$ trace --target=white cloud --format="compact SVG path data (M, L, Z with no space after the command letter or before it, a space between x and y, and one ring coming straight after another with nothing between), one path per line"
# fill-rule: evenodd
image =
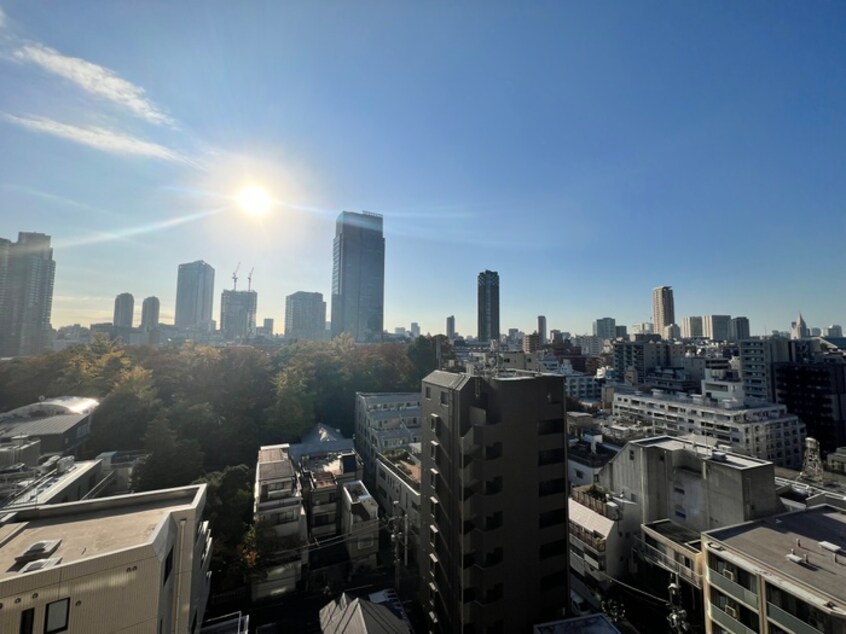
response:
M43 132L114 154L143 156L187 164L196 167L196 163L184 156L164 146L103 128L95 127L84 127L67 124L41 117L21 117L9 114L0 114L0 116L8 121L34 131Z
M144 89L124 79L111 70L80 58L66 56L55 50L39 43L28 43L14 51L14 58L24 62L34 63L47 71L71 81L89 93L113 102L125 108L137 116L153 124L174 126L176 122L147 98ZM0 26L4 20L0 12Z

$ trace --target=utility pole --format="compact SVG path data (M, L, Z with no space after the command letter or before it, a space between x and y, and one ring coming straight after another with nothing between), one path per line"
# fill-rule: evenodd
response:
M392 539L394 547L395 582L395 586L399 595L400 587L400 549L402 533L400 525L400 509L398 500L393 502L394 515L392 519Z
M677 575L668 587L669 598L669 602L671 610L667 618L672 632L676 634L682 634L690 631L690 627L687 618L687 611L682 607L680 588L681 590Z

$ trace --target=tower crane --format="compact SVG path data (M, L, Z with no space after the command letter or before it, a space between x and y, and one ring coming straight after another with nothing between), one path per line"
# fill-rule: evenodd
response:
M248 291L252 290L251 289L251 282L252 276L254 269L254 267L252 267L248 275Z
M240 267L240 262L239 262L236 267L232 275L233 285L233 290L236 291L237 289L237 282L238 278L237 274Z

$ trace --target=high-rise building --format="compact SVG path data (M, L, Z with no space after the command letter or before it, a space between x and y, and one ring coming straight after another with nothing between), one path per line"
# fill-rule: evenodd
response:
M331 316L333 337L345 332L350 334L358 342L370 342L381 341L383 332L384 304L384 279L385 241L383 235L383 219L381 215L368 212L358 213L344 211L338 216L333 248L333 267Z
M446 322L446 334L449 341L453 341L455 338L455 319L454 315L452 315L447 317Z
M559 616L569 600L567 436L564 403L564 384L562 376L474 376L435 371L422 381L423 454L422 459L420 553L421 594L430 632L486 631L529 632L533 625Z
M751 338L750 337L750 329L749 318L741 316L732 318L730 322L730 328L729 337L731 341L736 342Z
M274 332L274 318L264 318L263 321L263 326L262 326L264 334L268 336L273 336ZM320 325L322 326L323 321Z
M500 336L499 301L499 274L494 271L486 270L478 274L478 339L482 341L499 340Z
M786 405L787 409L806 423L807 435L819 441L821 447L826 453L846 445L846 364L822 357L808 358L798 354L794 349L791 354L793 361L775 363L773 367L777 402Z
M286 297L285 320L285 335L287 339L320 340L325 338L326 305L322 293L298 291Z
M539 339L539 345L542 346L546 345L547 341L547 321L545 316L539 314L538 319L538 329L537 331Z
M791 339L802 339L810 337L810 332L802 315L800 312L796 321L791 323Z
M824 337L828 337L843 338L843 328L839 325L830 325L822 329L822 333Z
M653 289L653 324L654 332L661 334L666 326L670 325L675 323L674 300L672 287L667 286L664 286Z
M55 268L49 236L44 234L20 232L16 243L0 238L0 356L36 355L48 348L51 330L50 320L51 314Z
M122 293L116 296L114 304L113 325L117 328L133 328L134 306L134 296L130 293Z
M421 332L420 327L418 322L412 322L410 326L410 331L412 338L416 339L416 338L420 336Z
M619 338L620 337L624 338L628 336L628 332L627 326L623 325L616 325L614 330L615 338Z
M602 339L613 339L617 336L615 319L610 317L606 317L595 320L593 327L593 335Z
M143 330L148 330L157 328L159 324L160 306L160 302L158 298L154 296L144 298L142 305L141 328Z
M175 315L175 324L177 328L204 331L210 331L212 327L212 315L214 284L214 269L202 260L179 265Z
M789 341L787 339L762 337L739 340L740 375L746 397L769 402L776 402L774 363L790 361Z
M220 328L224 338L228 341L244 341L254 336L256 328L257 292L250 290L246 291L224 290L221 297L221 313Z
M686 339L697 338L704 338L703 318L700 316L691 316L683 318L682 327L682 337Z
M703 337L715 341L728 341L730 338L731 315L707 315L703 317Z

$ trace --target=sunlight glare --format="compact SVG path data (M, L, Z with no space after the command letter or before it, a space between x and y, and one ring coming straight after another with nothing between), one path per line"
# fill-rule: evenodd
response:
M262 217L268 214L273 206L273 200L269 193L263 188L256 186L252 186L242 189L237 196L237 201L238 205L243 212L251 216L258 217Z

